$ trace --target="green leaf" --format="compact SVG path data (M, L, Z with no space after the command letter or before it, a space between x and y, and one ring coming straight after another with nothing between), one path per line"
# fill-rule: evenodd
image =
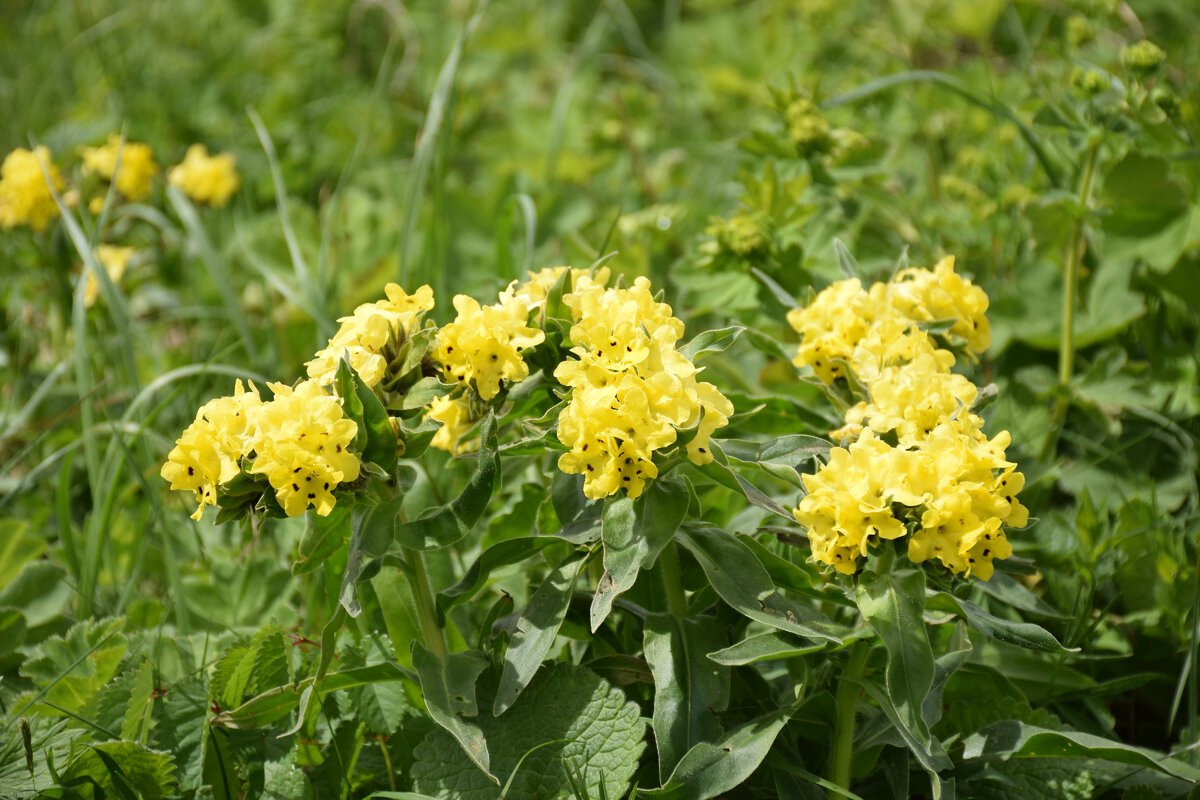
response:
M362 424L365 431L365 442L362 447L361 458L364 462L371 462L381 465L388 473L395 467L397 454L397 441L396 432L381 401L372 389L366 385L355 371L352 375L356 397L362 410Z
M74 591L66 581L66 572L62 567L47 560L35 560L25 564L14 580L0 588L0 607L12 607L21 609L30 628L39 626L54 619L63 611L74 596Z
M1170 174L1170 162L1158 155L1149 156L1134 152L1127 155L1110 169L1105 177L1099 203L1109 212L1101 219L1106 232L1120 236L1142 237L1154 234L1185 213L1189 206L1188 192L1184 185Z
M238 729L252 729L264 727L284 718L300 704L306 691L313 695L314 678L310 677L293 685L279 686L250 699L237 708L219 713L211 720L214 726ZM326 674L321 681L319 691L315 692L320 698L337 691L352 689L377 682L398 680L411 677L403 669L391 663L379 663L371 666Z
M478 721L490 745L493 771L506 777L513 774L522 757L529 754L506 795L507 800L537 800L570 796L570 784L563 764L582 765L589 797L624 797L644 747L645 726L639 717L639 708L622 693L588 669L563 663L541 670L512 708L500 718L484 715ZM473 766L450 736L439 729L430 734L415 750L412 777L415 790L444 800L495 800L499 788ZM490 699L486 680L481 683L481 706Z
M24 615L18 608L0 608L0 657L6 656L17 649L24 640L28 629Z
M463 602L470 600L484 585L494 570L524 561L540 552L549 546L562 543L562 538L550 536L532 536L503 540L486 549L468 569L461 580L453 586L439 593L438 598L438 605L444 612Z
M255 653L252 679L248 688L251 693L259 694L272 688L293 682L290 658L290 650L282 630L272 625L256 632L250 646Z
M925 576L921 570L900 570L881 574L865 573L856 586L856 600L866 622L882 639L888 654L886 673L887 694L895 708L903 730L919 743L923 752L928 753L932 747L931 735L922 715L923 704L932 687L935 670L935 663L923 617L925 596Z
M26 563L40 556L47 544L44 540L30 536L25 532L28 526L22 520L0 520L0 586L7 587L16 577Z
M715 743L703 742L692 747L680 761L668 780L661 789L639 790L638 796L653 800L706 800L730 791L746 780L757 768L766 756L780 731L791 716L791 709L780 709L753 720L731 731Z
M955 597L943 591L930 595L926 602L926 608L956 614L965 619L971 628L988 637L1029 649L1058 653L1078 652L1078 648L1066 648L1049 632L1037 625L1032 623L1014 621L993 616L969 601Z
M438 725L452 735L463 752L477 768L497 786L500 782L491 771L488 743L480 726L475 684L480 674L487 667L487 660L481 654L472 651L450 654L443 662L419 642L414 641L412 652L413 664L419 676L423 694L428 711Z
M827 645L806 643L791 635L780 631L773 631L750 636L731 646L709 653L707 657L713 661L726 666L739 666L752 663L798 657L823 650Z
M527 687L550 650L567 612L575 583L585 561L574 553L554 570L531 597L516 623L515 630L505 656L504 665L493 707L493 715L498 717L513 706L521 692Z
M356 390L356 374L344 355L338 365L334 380L334 391L341 400L343 415L356 423L357 432L352 446L361 453L366 445L368 434L365 426L363 405Z
M368 567L367 558L381 556L388 550L394 539L397 520L403 505L403 497L397 497L359 511L354 533L350 540L347 563L340 591L340 602L350 615L357 618L361 612L357 594L357 585L364 580L368 580L377 573Z
M174 754L180 773L178 777L181 790L185 792L199 788L201 781L203 743L208 727L207 688L202 677L188 677L167 688L166 693L154 707L155 726L153 731L154 743L158 749Z
M700 471L721 485L743 494L748 501L754 505L789 520L794 520L793 514L759 489L736 473L728 466L728 458L715 440L710 445L715 460L699 467Z
M861 268L854 257L840 240L835 238L833 241L833 245L838 265L844 277L848 279L861 278L862 274Z
M72 712L78 712L88 703L98 690L115 676L127 649L127 640L120 632L123 623L121 619L80 621L63 637L52 637L41 643L21 667L20 672L42 689L45 700ZM19 714L25 710L19 706L14 710Z
M449 546L466 536L487 508L499 477L497 423L494 415L490 411L483 421L481 431L481 442L476 469L462 493L453 501L416 520L396 525L395 540L402 546L420 550L431 550Z
M689 499L687 487L679 480L663 479L652 482L636 501L624 497L609 500L605 505L602 517L603 556L605 571L599 582L590 610L591 631L595 632L610 612L614 599L633 586L640 570L651 567L662 549L668 544L687 514Z
M314 514L306 514L306 526L298 548L299 560L294 563L291 570L293 575L303 575L324 566L325 562L345 544L351 530L350 521L351 516L349 504L338 504L330 514L324 517Z
M722 329L705 331L697 335L686 344L678 348L678 352L688 359L694 361L698 356L710 352L722 352L735 343L740 336L745 330L744 326L734 325Z
M1014 757L1092 758L1147 768L1189 781L1200 782L1200 770L1182 761L1142 748L1082 732L1049 730L1014 720L1006 720L991 724L965 738L963 759L1007 760Z
M99 754L103 754L120 768L120 773L143 799L150 800L159 800L173 791L175 766L171 754L150 749L136 743L127 741L115 741L96 744L89 747L73 760L62 776L64 783L89 777L107 791L115 791L113 775Z
M727 707L730 696L730 671L727 666L707 659L708 653L725 645L727 641L723 628L716 619L709 617L679 619L669 614L651 613L644 620L644 654L654 679L653 727L658 753L660 781L664 783L686 753L698 743L715 741L723 733L717 714Z
M255 651L248 646L234 648L224 655L218 662L213 674L211 689L214 701L222 708L235 708L241 705L244 697L249 689L255 662Z
M809 639L841 642L840 630L823 615L784 596L777 591L767 571L745 544L734 536L714 527L689 524L680 529L676 539L697 559L713 588L726 603L746 616L774 628L796 634Z
M413 710L401 681L379 681L365 684L338 694L339 704L344 717L363 721L370 733L380 736L390 736L398 730L404 720L414 714ZM339 654L341 666L347 669L361 668L368 666L366 659L356 646L343 647Z

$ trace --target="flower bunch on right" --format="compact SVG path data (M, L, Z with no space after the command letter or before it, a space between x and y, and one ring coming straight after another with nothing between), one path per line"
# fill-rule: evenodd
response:
M814 474L803 476L807 493L793 514L807 528L813 558L845 574L855 573L876 540L907 538L907 556L913 563L936 559L952 572L989 579L994 571L993 561L1013 554L1003 528L1027 525L1028 510L1016 499L1025 479L1004 453L1011 440L1007 431L990 438L982 431L983 419L972 411L980 391L970 380L951 371L957 359L949 344L972 360L990 344L986 293L954 271L954 259L948 256L931 269L910 268L900 271L891 281L864 288L858 278L839 281L818 294L807 307L789 312L788 321L802 337L794 364L809 369L824 383L856 387L867 396L845 410L845 424L831 434L841 445L832 449L828 461Z

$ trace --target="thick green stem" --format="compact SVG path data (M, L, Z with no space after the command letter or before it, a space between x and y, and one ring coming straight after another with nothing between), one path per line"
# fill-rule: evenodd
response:
M683 586L681 565L675 543L670 541L659 555L659 562L666 591L668 610L671 615L677 618L682 619L687 616L687 607L685 591Z
M855 712L861 690L858 681L862 677L870 650L869 646L860 641L852 646L848 661L839 680L836 697L836 725L831 756L831 782L837 786L848 790L850 788L853 751ZM839 793L831 791L830 798L842 798Z
M1073 374L1074 344L1074 318L1079 268L1082 259L1086 219L1080 218L1074 222L1068 248L1064 261L1064 285L1062 303L1062 319L1059 355L1059 384L1064 387L1070 384ZM1099 142L1090 147L1078 197L1080 209L1089 209L1092 189L1094 183Z
M405 563L408 565L411 577L411 586L426 647L444 663L448 655L448 649L443 629L438 621L436 606L425 561L421 551L408 548L401 548Z

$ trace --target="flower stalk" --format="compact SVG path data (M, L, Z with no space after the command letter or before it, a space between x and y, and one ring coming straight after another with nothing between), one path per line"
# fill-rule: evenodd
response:
M838 787L848 790L850 786L855 716L856 706L861 693L860 680L864 673L870 648L861 641L853 645L846 665L839 680L836 696L836 724L832 749L830 778L832 783ZM842 793L831 790L829 797L842 798Z

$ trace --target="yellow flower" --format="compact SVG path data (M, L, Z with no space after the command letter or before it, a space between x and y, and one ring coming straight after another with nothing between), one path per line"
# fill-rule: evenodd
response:
M143 143L122 140L119 134L113 133L109 137L106 145L99 147L86 147L82 149L83 167L84 174L96 174L115 185L116 189L130 201L137 201L149 194L152 180L157 171L151 147Z
M398 284L390 283L385 288L386 300L359 305L353 314L339 319L341 326L336 334L306 365L308 376L325 385L332 383L339 363L344 355L367 386L374 387L385 377L389 365L383 351L390 337L394 336L401 341L415 330L423 313L433 308L435 304L431 287L423 285L410 296Z
M192 519L201 519L205 505L217 505L217 487L233 479L240 472L240 459L251 451L257 413L263 404L253 384L247 392L239 379L233 396L214 399L199 408L195 420L178 439L160 473L173 490L193 491L198 504Z
M470 428L473 422L468 401L462 397L454 399L447 397L439 397L431 402L425 418L442 423L442 427L436 432L430 442L430 446L452 453L464 452L467 448L465 444L460 444L461 438Z
M97 261L105 270L113 283L118 283L123 276L131 259L136 252L135 248L118 246L107 244L101 244L95 248L95 257ZM84 305L89 308L94 304L99 295L100 289L100 283L96 275L90 270L86 270L86 282L84 290Z
M481 399L490 400L499 393L502 379L514 384L528 377L529 370L520 352L542 342L545 338L542 331L527 327L529 308L517 298L503 296L498 304L483 307L475 300L465 295L456 295L452 303L458 313L456 319L439 330L434 358L442 364L447 376L467 385L473 384Z
M255 455L251 473L265 475L276 492L277 500L288 516L299 516L311 505L321 517L328 515L336 503L332 492L339 483L356 480L360 470L359 458L348 450L357 433L357 423L345 417L338 399L324 392L320 383L314 380L306 380L292 388L282 384L269 384L276 397L258 410L252 445Z
M849 362L859 344L879 321L891 319L902 328L909 328L887 301L886 291L878 284L869 292L863 289L857 277L833 283L817 295L808 307L790 310L786 319L795 331L801 334L802 339L793 362L798 367L811 366L819 379L826 383L846 377L843 361Z
M558 267L544 268L537 272L527 272L528 279L520 283L513 281L499 297L502 304L510 297L518 299L525 304L530 311L543 305L548 293L564 272L569 269L571 273L570 283L567 287L567 292L581 276L589 275L597 285L606 285L610 272L608 267L602 267L592 275L588 269L576 269L565 266Z
M47 174L55 190L61 190L64 184L59 170L53 163L50 149L39 145L34 151L18 148L6 156L0 170L0 226L7 230L20 225L26 225L38 232L43 231L51 221L60 215L47 179Z
M912 268L901 271L888 286L889 297L893 305L909 319L919 322L942 320L955 320L948 332L964 340L969 353L978 354L987 349L991 343L990 326L985 315L988 307L988 297L982 289L954 272L954 256L947 256L938 262L932 270Z
M240 187L240 177L237 172L234 155L227 153L210 156L204 144L195 144L189 147L182 162L169 170L167 175L169 183L179 189L195 202L207 204L216 207L223 207Z
M944 370L933 353L922 353L907 364L884 367L879 376L867 384L871 402L859 404L846 412L846 424L867 424L879 434L895 431L901 445L920 444L931 431L944 422L960 414L967 416L978 392L977 388L968 378Z

